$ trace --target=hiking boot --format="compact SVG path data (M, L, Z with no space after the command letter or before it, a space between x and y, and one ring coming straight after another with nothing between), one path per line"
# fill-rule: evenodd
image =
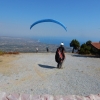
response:
M59 68L62 69L63 69L63 67Z
M60 69L60 64L57 64L57 68Z

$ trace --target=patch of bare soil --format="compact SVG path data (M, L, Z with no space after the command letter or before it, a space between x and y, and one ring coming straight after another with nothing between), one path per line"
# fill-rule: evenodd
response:
M10 63L18 58L16 56L18 55L16 55L12 54L14 55L10 54L7 54L0 56L0 73L4 75L10 75L14 70L14 68L12 64Z

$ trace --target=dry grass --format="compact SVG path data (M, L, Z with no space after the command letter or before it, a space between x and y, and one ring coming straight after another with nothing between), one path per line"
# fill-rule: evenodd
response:
M0 55L9 54L19 54L19 52L6 52L0 51Z
M14 68L13 64L10 63L18 58L14 55L8 54L3 54L5 55L0 56L0 73L2 73L4 75L8 75L12 74L12 73L14 69Z
M7 52L4 54L19 54L19 52Z
M3 55L5 53L2 51L0 51L0 55Z

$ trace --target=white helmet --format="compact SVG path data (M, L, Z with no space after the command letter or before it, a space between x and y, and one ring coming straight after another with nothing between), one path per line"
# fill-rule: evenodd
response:
M62 41L61 45L63 46L64 44Z

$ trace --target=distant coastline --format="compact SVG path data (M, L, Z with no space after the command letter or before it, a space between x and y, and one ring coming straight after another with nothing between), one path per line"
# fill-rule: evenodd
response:
M41 53L46 52L47 52L46 49L47 46L49 48L49 52L56 52L57 47L60 45L60 41L52 40L51 42L50 40L41 38L40 40L40 37L38 41L38 39L31 38L27 38L13 37L6 37L2 36L1 38L0 36L0 49L1 51L10 52L22 52L27 53L25 52L29 53L32 52L36 52L36 48L38 48L38 52L43 52ZM71 52L71 48L65 45L65 49L67 52Z
M52 38L44 37L38 37L36 38L31 38L34 39L32 40L37 39L37 41L42 43L49 44L58 45L62 42L64 42L64 45L68 47L70 46L69 43L70 45L70 41L64 38L60 38L62 39L58 38L53 37L55 38L50 37Z

